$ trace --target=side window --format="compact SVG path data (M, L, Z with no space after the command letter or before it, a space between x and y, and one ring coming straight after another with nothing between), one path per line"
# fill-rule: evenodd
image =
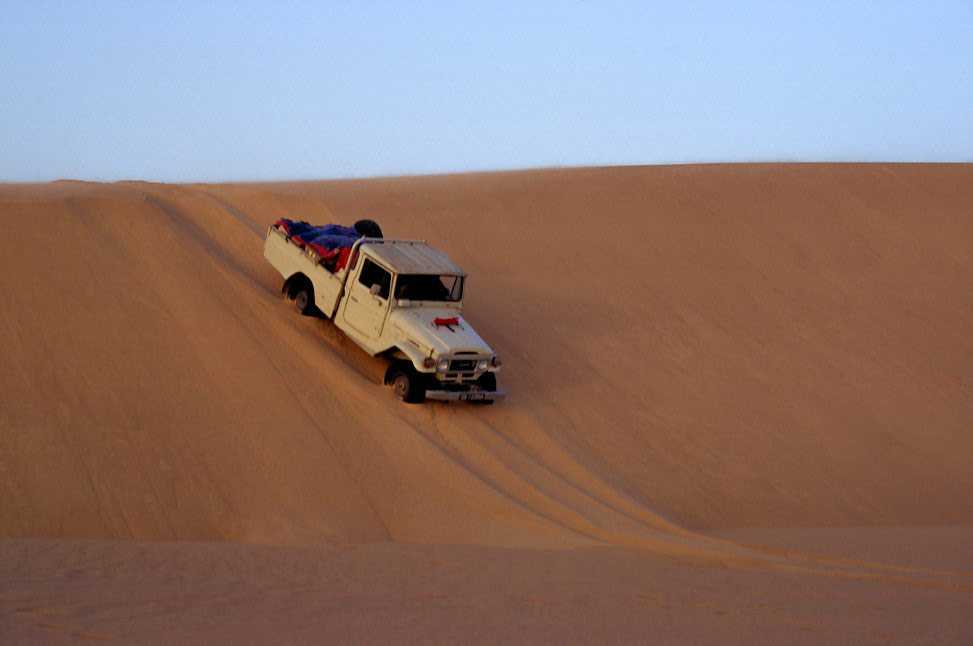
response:
M372 285L377 284L380 286L378 296L384 299L388 299L391 285L391 274L380 266L368 259L365 259L359 277L359 282L367 288L365 289L370 289Z

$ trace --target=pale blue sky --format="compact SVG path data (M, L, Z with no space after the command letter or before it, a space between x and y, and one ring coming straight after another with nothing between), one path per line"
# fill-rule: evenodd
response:
M973 161L973 1L853 2L474 2L59 2L0 0L0 79L0 180L98 179L207 180L315 178L565 165L797 160Z

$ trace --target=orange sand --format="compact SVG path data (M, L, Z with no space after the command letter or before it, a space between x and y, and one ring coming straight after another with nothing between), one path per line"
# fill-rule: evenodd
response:
M973 643L973 603L973 467L973 165L711 165L558 170L285 184L165 185L136 182L0 185L0 296L0 617L0 643L68 640L294 642L337 640L528 641L629 641L751 643ZM465 315L502 356L508 400L494 407L400 404L370 378L374 368L325 321L299 317L279 296L279 278L261 257L262 231L281 215L325 222L377 219L389 236L426 238L471 272Z

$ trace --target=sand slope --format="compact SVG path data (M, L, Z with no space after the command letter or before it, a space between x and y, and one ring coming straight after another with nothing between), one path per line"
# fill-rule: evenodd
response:
M8 233L0 241L0 357L0 482L6 503L0 518L2 535L352 543L379 540L517 545L577 545L673 533L679 527L972 523L973 374L973 167L904 165L743 165L561 170L355 181L256 185L56 184L0 187L0 211ZM282 214L321 221L374 217L391 236L428 238L470 271L467 316L504 357L508 402L490 409L453 405L403 406L323 342L335 332L323 321L297 317L278 296L279 279L261 258L261 232Z
M971 516L973 397L973 217L973 166L762 166L758 165L578 170L324 185L320 190L338 214L370 213L399 229L450 241L446 246L474 275L469 314L511 359L506 379L516 397L494 426L513 434L519 409L605 481L654 511L694 526L867 524L970 522Z
M946 589L752 569L736 570L703 567L641 551L604 548L541 550L445 545L365 544L343 549L217 544L33 539L0 541L0 642L14 644L110 643L115 644L228 643L239 644L378 643L660 644L805 645L971 644L972 593Z
M973 582L968 549L973 523L973 338L973 165L736 165L559 170L309 183L171 186L147 183L0 185L0 488L0 640L11 643L224 641L238 643L306 643L310 641L637 641L650 634L658 643L969 643ZM279 295L279 278L261 257L262 231L280 215L322 221L377 218L390 236L428 238L470 271L466 316L502 355L508 400L491 408L435 404L407 407L371 379L377 369L323 320L299 317Z

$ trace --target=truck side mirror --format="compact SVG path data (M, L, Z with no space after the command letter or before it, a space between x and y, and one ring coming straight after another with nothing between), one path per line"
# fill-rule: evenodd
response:
M377 284L372 284L369 291L372 296L378 296L381 290L381 286L380 285L376 283Z

